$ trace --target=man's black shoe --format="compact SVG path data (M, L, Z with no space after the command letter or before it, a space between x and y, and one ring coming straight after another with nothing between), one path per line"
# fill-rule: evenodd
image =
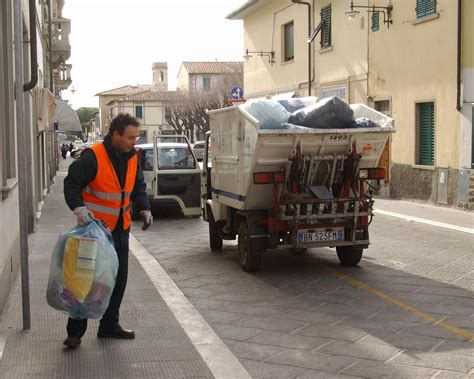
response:
M113 329L109 330L101 330L100 327L97 336L99 338L107 338L126 339L133 339L135 338L135 334L133 331L129 330L124 330L118 323Z
M72 349L76 349L81 343L81 338L77 336L69 336L64 340L63 344L67 346L68 348Z

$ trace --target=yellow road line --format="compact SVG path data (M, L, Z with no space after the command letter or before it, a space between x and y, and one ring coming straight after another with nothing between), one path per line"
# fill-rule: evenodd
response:
M348 275L335 270L321 264L322 269L332 275L343 281L379 298L389 303L397 306L416 315L432 324L440 327L448 331L465 339L470 342L474 342L474 334L468 331L449 324L419 309L391 296L383 291L373 288L358 280L353 278Z

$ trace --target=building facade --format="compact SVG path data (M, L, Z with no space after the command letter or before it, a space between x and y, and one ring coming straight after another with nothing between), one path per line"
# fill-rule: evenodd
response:
M217 61L211 62L206 62L188 61L181 64L178 74L178 90L189 92L215 92L219 93L224 92L229 92L233 86L242 86L243 72L243 62L221 62Z
M66 88L71 82L70 72L71 66L66 63L70 55L69 33L70 29L70 21L62 16L63 0L53 0L34 2L3 0L0 6L0 149L1 167L0 171L1 189L0 210L0 225L2 245L0 252L0 314L6 303L10 290L19 270L20 260L20 239L26 240L27 235L22 234L21 229L30 234L35 230L37 219L40 215L43 202L58 168L59 160L57 146L57 139L52 118L55 110L55 97L60 97L61 90ZM20 213L26 216L23 226L20 226Z
M227 17L231 19L242 19L244 23L244 52L248 56L244 66L244 83L248 97L258 97L286 93L303 96L309 92L321 98L335 95L350 103L364 103L394 118L397 131L393 136L388 154L391 160L390 184L384 190L393 197L427 201L438 204L470 206L469 181L473 159L472 146L472 44L472 20L474 16L472 2L464 0L391 0L390 6L374 9L372 1L359 1L353 4L367 8L353 8L360 13L351 12L353 22L347 18L350 1L312 1L311 8L288 0L268 1L249 1ZM307 41L313 31L318 33L309 46Z

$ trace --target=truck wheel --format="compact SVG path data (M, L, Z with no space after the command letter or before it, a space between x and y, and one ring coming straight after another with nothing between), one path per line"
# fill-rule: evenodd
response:
M344 266L356 266L361 260L363 252L362 248L351 246L337 246L336 248L338 259L339 257L340 263Z
M210 246L212 251L220 251L222 250L223 242L222 238L219 235L218 231L217 224L214 219L211 208L208 208L208 220L209 232Z
M254 272L258 270L260 266L261 260L261 255L254 251L251 244L250 234L247 222L244 221L240 224L238 232L238 247L240 258L241 264L244 271L249 272Z

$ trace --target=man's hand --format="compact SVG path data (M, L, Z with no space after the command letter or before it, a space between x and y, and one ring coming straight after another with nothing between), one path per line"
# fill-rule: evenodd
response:
M140 212L140 216L144 223L141 229L144 230L148 229L151 224L152 224L153 220L152 214L151 211L147 210L143 210L141 211Z
M74 211L73 211L77 218L77 221L78 225L82 226L87 225L92 222L93 215L91 211L84 206L82 206L74 209Z

